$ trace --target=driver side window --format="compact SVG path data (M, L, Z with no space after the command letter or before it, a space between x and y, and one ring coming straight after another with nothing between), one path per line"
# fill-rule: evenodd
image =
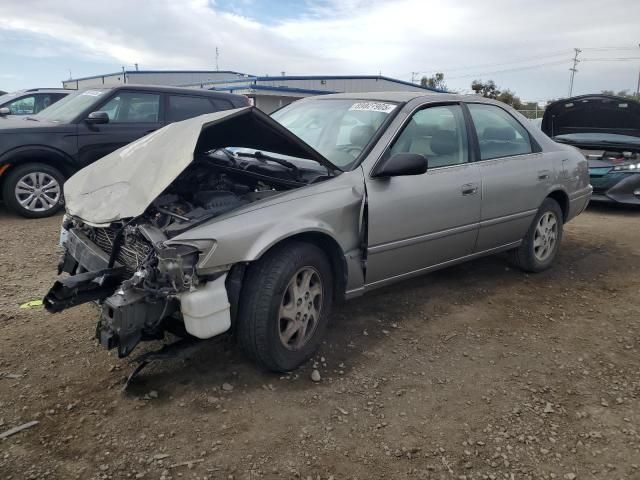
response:
M395 141L390 150L391 155L399 153L416 153L427 157L429 169L459 164L468 163L468 142L464 116L460 105L446 105L426 108L415 113Z
M160 94L133 92L121 92L104 104L100 109L108 114L110 123L153 123L158 122L160 99Z

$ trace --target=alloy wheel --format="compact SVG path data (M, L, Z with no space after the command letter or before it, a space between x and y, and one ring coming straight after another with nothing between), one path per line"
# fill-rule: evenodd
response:
M533 243L534 255L539 262L544 262L553 254L557 242L558 232L558 222L555 213L547 210L540 218L535 230Z
M320 318L323 300L323 285L321 276L315 268L307 266L300 269L294 274L287 287L282 298L279 314L278 324L280 341L285 348L295 350L303 348L314 334Z
M61 187L59 182L54 177L47 173L35 171L27 174L18 180L15 187L15 196L19 204L26 210L37 212L43 212L56 207L61 197Z

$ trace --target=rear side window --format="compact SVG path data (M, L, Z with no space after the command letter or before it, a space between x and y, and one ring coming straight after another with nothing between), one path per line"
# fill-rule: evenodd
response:
M190 118L204 114L213 112L219 110L214 108L208 98L187 96L169 95L168 121L172 122L184 120Z
M479 142L481 160L526 154L531 153L532 149L530 138L526 129L504 110L494 105L474 104L468 104Z

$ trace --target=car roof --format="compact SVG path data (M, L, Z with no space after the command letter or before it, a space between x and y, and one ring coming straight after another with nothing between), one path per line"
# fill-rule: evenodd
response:
M347 99L377 101L406 102L419 98L427 102L447 102L456 101L488 103L501 105L503 103L474 94L468 95L423 91L381 91L377 92L343 93L322 95L318 97L307 97L317 99Z
M98 86L80 89L81 90L125 90L145 91L171 93L178 93L214 97L244 97L241 95L196 88L175 87L156 85L121 84L123 85L109 86Z
M73 93L74 90L67 89L61 88L32 88L28 89L24 89L6 93L14 96L22 95L32 93Z

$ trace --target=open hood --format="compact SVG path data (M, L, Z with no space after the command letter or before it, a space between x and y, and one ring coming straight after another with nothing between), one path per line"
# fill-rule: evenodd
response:
M64 184L64 194L68 213L92 224L107 224L117 220L139 216L192 162L195 155L222 147L246 147L316 161L334 172L340 170L314 149L263 112L254 107L237 109L208 114L171 124L136 141L106 156L75 174Z
M590 146L597 147L599 134L604 135L605 143L601 148L606 148L611 145L612 136L640 137L640 103L627 98L607 95L594 94L574 97L553 102L547 106L542 121L541 130L552 138L562 136L559 140L579 146L581 140ZM618 138L619 142L624 144L624 138ZM582 136L574 137L577 133ZM578 141L573 142L572 138ZM609 136L607 141L605 136Z

